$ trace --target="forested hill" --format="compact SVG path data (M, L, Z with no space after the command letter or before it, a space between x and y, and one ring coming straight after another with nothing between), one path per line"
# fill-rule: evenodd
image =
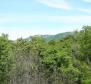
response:
M30 40L31 40L32 37L38 37L38 36L43 38L44 40L48 42L52 40L56 40L54 41L60 40L70 35L74 35L74 32L64 32L66 33L61 33L54 35L39 35L31 36L28 38L25 39Z
M56 40L56 41L64 38L68 36L69 35L73 35L73 32L64 32L66 33L61 33L54 35L47 35L41 36L47 41Z
M15 41L11 41L8 39L8 35L4 35L0 36L0 84L91 84L91 26L84 26L81 31L77 32L76 30L73 35L69 35L69 33L60 34L52 36L53 38L57 39L57 38L62 40L53 40L46 42L43 38L43 37L48 38L50 37L51 38L51 36L42 36L44 37L38 36L34 36L30 38L32 39L21 39L23 38L18 39Z

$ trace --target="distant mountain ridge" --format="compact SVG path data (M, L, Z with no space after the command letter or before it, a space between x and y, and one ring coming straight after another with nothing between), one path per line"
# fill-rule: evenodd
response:
M38 36L42 37L45 41L58 40L62 39L70 35L73 35L75 33L71 32L66 32L64 33L59 33L55 35L36 35L28 37L27 40L31 40L32 37Z
M54 35L48 35L47 37L43 36L44 39L48 41L53 40L57 40L62 39L68 36L69 35L73 35L73 32L64 32L66 33L61 33Z

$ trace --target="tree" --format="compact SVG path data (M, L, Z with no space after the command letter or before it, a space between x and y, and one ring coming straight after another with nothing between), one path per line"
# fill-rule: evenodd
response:
M12 46L9 41L6 37L1 36L0 39L0 84L7 84L9 82L9 78L7 77L9 77L9 73L11 69L12 63L11 59L12 57Z

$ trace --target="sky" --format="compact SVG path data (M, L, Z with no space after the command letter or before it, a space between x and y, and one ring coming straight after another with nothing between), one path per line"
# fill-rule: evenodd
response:
M21 37L25 38L30 36L31 35L38 35L43 34L41 35L48 34L55 34L59 33L72 31L79 30L84 26L87 25L91 25L91 0L0 0L0 36L3 33L8 34L10 39L14 40Z

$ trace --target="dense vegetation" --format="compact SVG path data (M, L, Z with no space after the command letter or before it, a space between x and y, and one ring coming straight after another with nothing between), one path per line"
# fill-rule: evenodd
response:
M35 36L31 38L31 40L21 38L14 41L9 40L7 35L3 34L0 38L0 84L91 84L91 26L84 26L80 32L75 31L73 35L69 35L62 39L58 40L54 40L48 41L46 42L43 38L39 36Z

